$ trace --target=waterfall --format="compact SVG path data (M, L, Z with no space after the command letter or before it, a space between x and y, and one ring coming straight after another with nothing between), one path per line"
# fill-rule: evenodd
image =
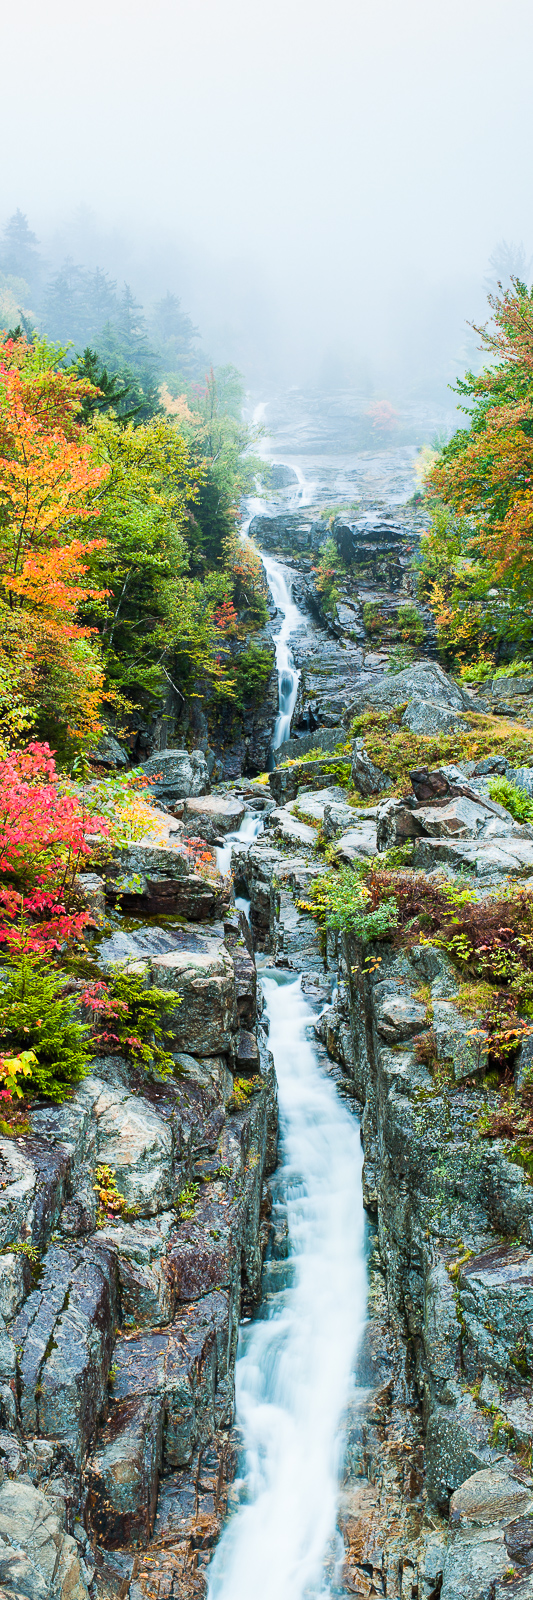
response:
M228 833L224 845L219 847L215 847L216 864L220 873L226 875L231 871L232 848L237 841L253 841L263 829L262 819L258 818L247 812L238 830Z
M264 1275L265 1294L260 1316L242 1328L236 1374L237 1420L244 1438L244 1461L240 1505L225 1530L209 1571L209 1600L307 1600L329 1592L323 1581L324 1559L334 1540L343 1412L350 1394L354 1360L365 1320L366 1280L363 1251L364 1223L361 1189L362 1156L357 1121L342 1104L329 1077L319 1068L316 1052L308 1036L312 1013L302 994L300 979L274 972L263 979L270 1024L270 1039L278 1080L282 1139L281 1164L272 1180L275 1193L274 1220L286 1217L288 1224L288 1260L267 1262Z
M268 585L277 609L282 612L283 619L280 631L274 638L278 679L278 714L273 732L272 749L277 749L289 739L293 712L297 696L300 673L295 667L293 657L288 644L289 637L295 630L305 624L305 619L292 600L292 591L283 568L279 562L261 552L261 557L266 573Z

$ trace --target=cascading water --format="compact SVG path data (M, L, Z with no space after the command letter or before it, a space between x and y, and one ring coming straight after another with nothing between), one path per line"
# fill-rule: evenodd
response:
M283 568L278 562L262 553L261 558L265 569L268 585L277 609L284 615L280 631L274 638L278 676L278 712L272 740L272 748L277 749L289 739L293 712L297 696L300 673L295 667L288 641L294 631L305 624L305 620L292 599L292 593Z
M262 820L254 816L250 813L246 813L238 830L228 834L224 845L215 848L215 856L218 869L224 876L230 873L233 845L239 841L247 841L252 842L262 830L263 826Z
M361 1190L361 1152L358 1124L339 1099L332 1083L320 1068L307 1034L312 1015L298 980L274 973L263 979L271 1028L270 1039L278 1077L283 1159L275 1174L275 1217L286 1211L289 1240L288 1261L266 1263L264 1279L265 1295L259 1318L242 1328L237 1366L237 1421L243 1433L245 1456L241 1501L220 1542L209 1572L209 1600L301 1600L331 1592L324 1585L324 1559L334 1537L342 1415L350 1393L354 1360L365 1319L364 1219Z

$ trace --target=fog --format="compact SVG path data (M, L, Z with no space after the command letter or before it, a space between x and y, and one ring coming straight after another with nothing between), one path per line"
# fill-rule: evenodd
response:
M531 210L533 105L530 88L533 12L525 0L268 0L150 0L93 0L89 8L61 0L22 0L3 13L0 124L3 150L0 223L21 207L51 268L68 256L126 279L144 304L171 289L201 329L203 345L215 361L235 361L252 389L268 383L360 386L365 392L440 393L476 348L466 320L483 318L489 255L500 239L533 249Z

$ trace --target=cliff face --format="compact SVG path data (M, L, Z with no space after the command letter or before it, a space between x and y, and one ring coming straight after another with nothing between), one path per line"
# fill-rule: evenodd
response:
M203 879L185 876L180 850L160 842L126 850L107 882L108 907L127 897L167 915L163 924L116 916L98 943L104 971L118 958L147 985L170 990L166 1028L175 1070L166 1080L150 1081L119 1056L96 1058L76 1092L61 1106L35 1105L28 1134L0 1141L1 1332L0 1343L0 1579L7 1595L50 1596L193 1594L223 1518L236 1457L232 1437L235 1356L239 1318L257 1302L270 1203L264 1179L276 1164L277 1114L273 1066L259 1021L255 964L247 922L227 905L227 891L198 898ZM93 902L103 903L104 881L92 879Z

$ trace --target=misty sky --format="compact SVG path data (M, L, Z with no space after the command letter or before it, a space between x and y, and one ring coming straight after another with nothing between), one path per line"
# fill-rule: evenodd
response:
M93 0L87 7L60 0L21 0L4 11L1 34L3 63L0 119L2 158L1 219L20 206L54 258L66 250L125 275L144 296L174 289L197 320L216 357L254 366L257 354L289 383L339 366L358 376L372 360L391 372L446 362L462 349L465 317L483 313L482 281L492 247L501 237L533 247L531 207L533 108L531 90L532 0L246 0Z

